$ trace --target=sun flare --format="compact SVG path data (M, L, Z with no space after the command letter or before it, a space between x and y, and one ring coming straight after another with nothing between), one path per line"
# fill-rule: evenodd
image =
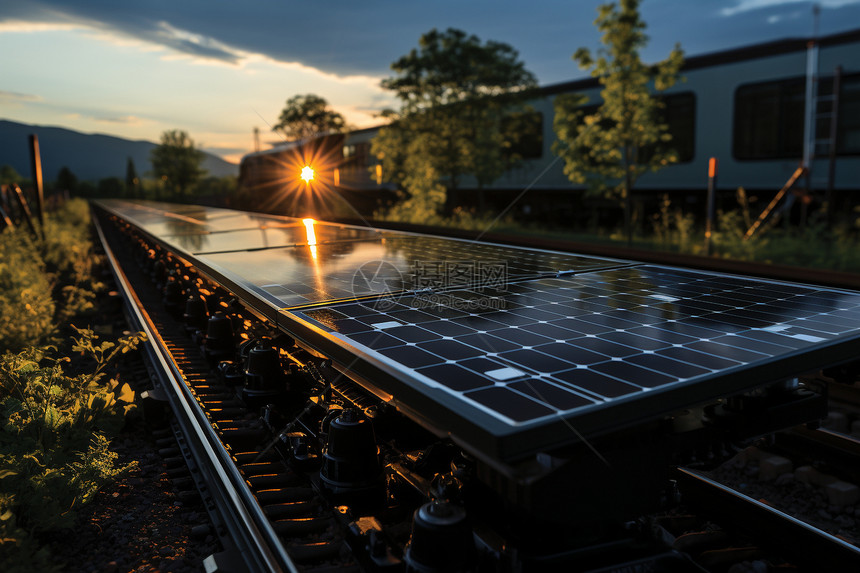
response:
M300 174L301 179L305 181L305 182L309 182L314 179L314 169L306 164L301 170L301 176Z

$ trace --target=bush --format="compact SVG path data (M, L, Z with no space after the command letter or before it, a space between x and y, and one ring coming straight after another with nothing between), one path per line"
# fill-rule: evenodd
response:
M138 335L124 337L117 343L99 342L90 329L76 329L78 333L73 350L82 353L95 364L94 371L69 377L61 367L68 359L53 357L54 350L29 348L18 353L7 353L0 360L0 414L4 420L0 426L0 548L0 570L9 571L16 565L29 564L30 570L45 570L47 555L31 538L41 533L69 529L74 525L75 508L87 502L103 484L132 466L117 466L116 454L110 451L108 437L116 434L122 427L125 413L131 408L134 394L127 384L120 385L115 379L103 384L104 371L108 364L122 354L134 349L143 338Z
M133 335L114 342L98 340L92 330L65 326L70 317L93 311L95 295L103 286L94 279L95 259L90 245L88 204L75 199L47 217L44 239L33 239L23 228L7 229L0 235L0 572L57 571L46 548L40 546L39 534L72 528L75 518L74 509L88 501L103 484L128 468L117 465L117 456L108 449L110 437L120 431L134 396L130 388L114 380L104 381L106 368L113 360L137 346L143 335ZM53 344L60 344L75 356L73 376L64 371L71 359L61 356ZM67 342L59 338L60 327L73 329L76 334Z
M55 332L54 320L55 304L52 298L51 283L45 269L45 265L35 244L23 229L6 229L0 236L0 353L10 350L18 350L28 346L45 344Z
M41 250L57 307L55 321L60 324L64 324L73 317L92 311L96 295L105 286L94 279L94 271L102 262L102 258L93 253L90 237L89 207L87 203L79 198L65 203L63 207L46 220L45 237Z

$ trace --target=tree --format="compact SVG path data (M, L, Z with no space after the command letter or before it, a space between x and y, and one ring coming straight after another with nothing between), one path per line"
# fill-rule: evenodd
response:
M205 155L195 147L195 143L186 132L178 130L163 131L160 144L150 152L150 159L155 176L164 181L165 185L181 197L207 172L200 167Z
M127 159L127 165L125 181L126 193L128 196L133 198L138 196L139 180L133 160L130 156Z
M397 76L383 80L382 87L393 92L402 104L399 112L388 110L384 116L392 120L373 140L373 152L380 159L385 178L403 186L412 195L404 210L412 208L419 217L429 208L431 217L443 205L446 195L453 196L465 175L474 175L480 187L493 181L510 165L511 130L506 129L505 115L520 108L530 88L536 87L536 79L518 58L518 53L509 45L493 41L482 42L475 36L453 28L441 33L435 29L421 36L418 47L390 65Z
M0 184L9 185L16 183L20 183L24 179L11 165L5 164L0 168Z
M118 177L107 177L99 180L97 188L98 196L103 197L119 198L123 196L125 189L124 181Z
M648 37L644 34L645 24L640 17L638 9L639 0L620 0L620 5L613 3L601 5L595 24L602 33L602 47L595 60L587 48L579 48L573 56L581 68L590 70L603 87L601 92L602 102L593 113L584 114L582 108L588 99L580 94L561 95L556 98L554 128L558 139L552 148L565 162L564 173L575 183L587 183L589 191L623 201L628 244L632 241L631 194L638 177L649 171L655 171L677 161L677 154L667 145L671 140L667 125L661 121L662 102L651 94L651 85L658 92L668 89L678 80L678 72L683 61L683 53L677 44L668 58L650 67L641 61L638 51L647 45Z
M297 95L287 100L278 122L272 129L274 131L281 130L287 139L295 141L307 139L326 133L339 133L345 130L346 123L342 115L328 107L328 102L323 98L313 94Z
M63 166L58 173L56 183L56 189L59 191L63 191L74 194L77 189L78 183L78 179L70 169L66 166Z

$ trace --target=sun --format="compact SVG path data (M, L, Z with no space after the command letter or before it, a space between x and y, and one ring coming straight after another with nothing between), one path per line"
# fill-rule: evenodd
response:
M301 176L300 174L301 179L305 181L305 182L309 182L314 179L314 169L308 165L305 165L301 170Z

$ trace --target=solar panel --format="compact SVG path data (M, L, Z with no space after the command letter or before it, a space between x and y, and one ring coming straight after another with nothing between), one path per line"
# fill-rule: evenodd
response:
M280 309L320 302L352 299L358 296L377 295L404 289L399 273L385 272L391 270L374 262L386 254L382 240L372 241L348 241L320 245L198 255L197 260L204 268L229 279L239 288L249 290L267 301L273 308Z
M100 202L106 209L118 212L129 222L158 237L191 234L203 234L235 230L259 228L261 220L278 221L276 217L266 215L240 212L232 210L192 205L179 205L147 201L128 201L107 199Z
M145 202L127 204L116 201L106 201L109 206L120 206L123 217L170 246L186 253L193 254L242 251L307 245L309 241L308 226L300 219L263 214L245 213L208 207L184 206ZM334 242L376 239L382 235L379 231L353 226L314 222L313 242L320 244Z
M594 271L578 275L511 282L509 290L453 290L396 297L383 306L377 303L352 303L285 312L291 320L310 324L334 347L349 348L375 375L395 397L409 386L412 410L430 406L442 427L451 428L463 442L489 449L504 458L521 456L660 415L680 407L736 392L828 363L857 356L860 343L860 294L843 291L647 265Z
M578 255L322 223L306 226L301 220L194 207L108 202L109 208L170 245L192 254L191 261L308 345L333 358L340 368L411 416L446 431L475 454L510 460L658 417L677 409L860 356L860 293Z
M238 284L247 285L279 309L317 303L456 286L506 284L511 279L615 267L625 262L558 253L534 251L494 245L478 245L455 239L430 238L423 242L420 238L386 232L381 239L332 242L313 246L220 253L199 255L197 259L207 267L232 278Z

